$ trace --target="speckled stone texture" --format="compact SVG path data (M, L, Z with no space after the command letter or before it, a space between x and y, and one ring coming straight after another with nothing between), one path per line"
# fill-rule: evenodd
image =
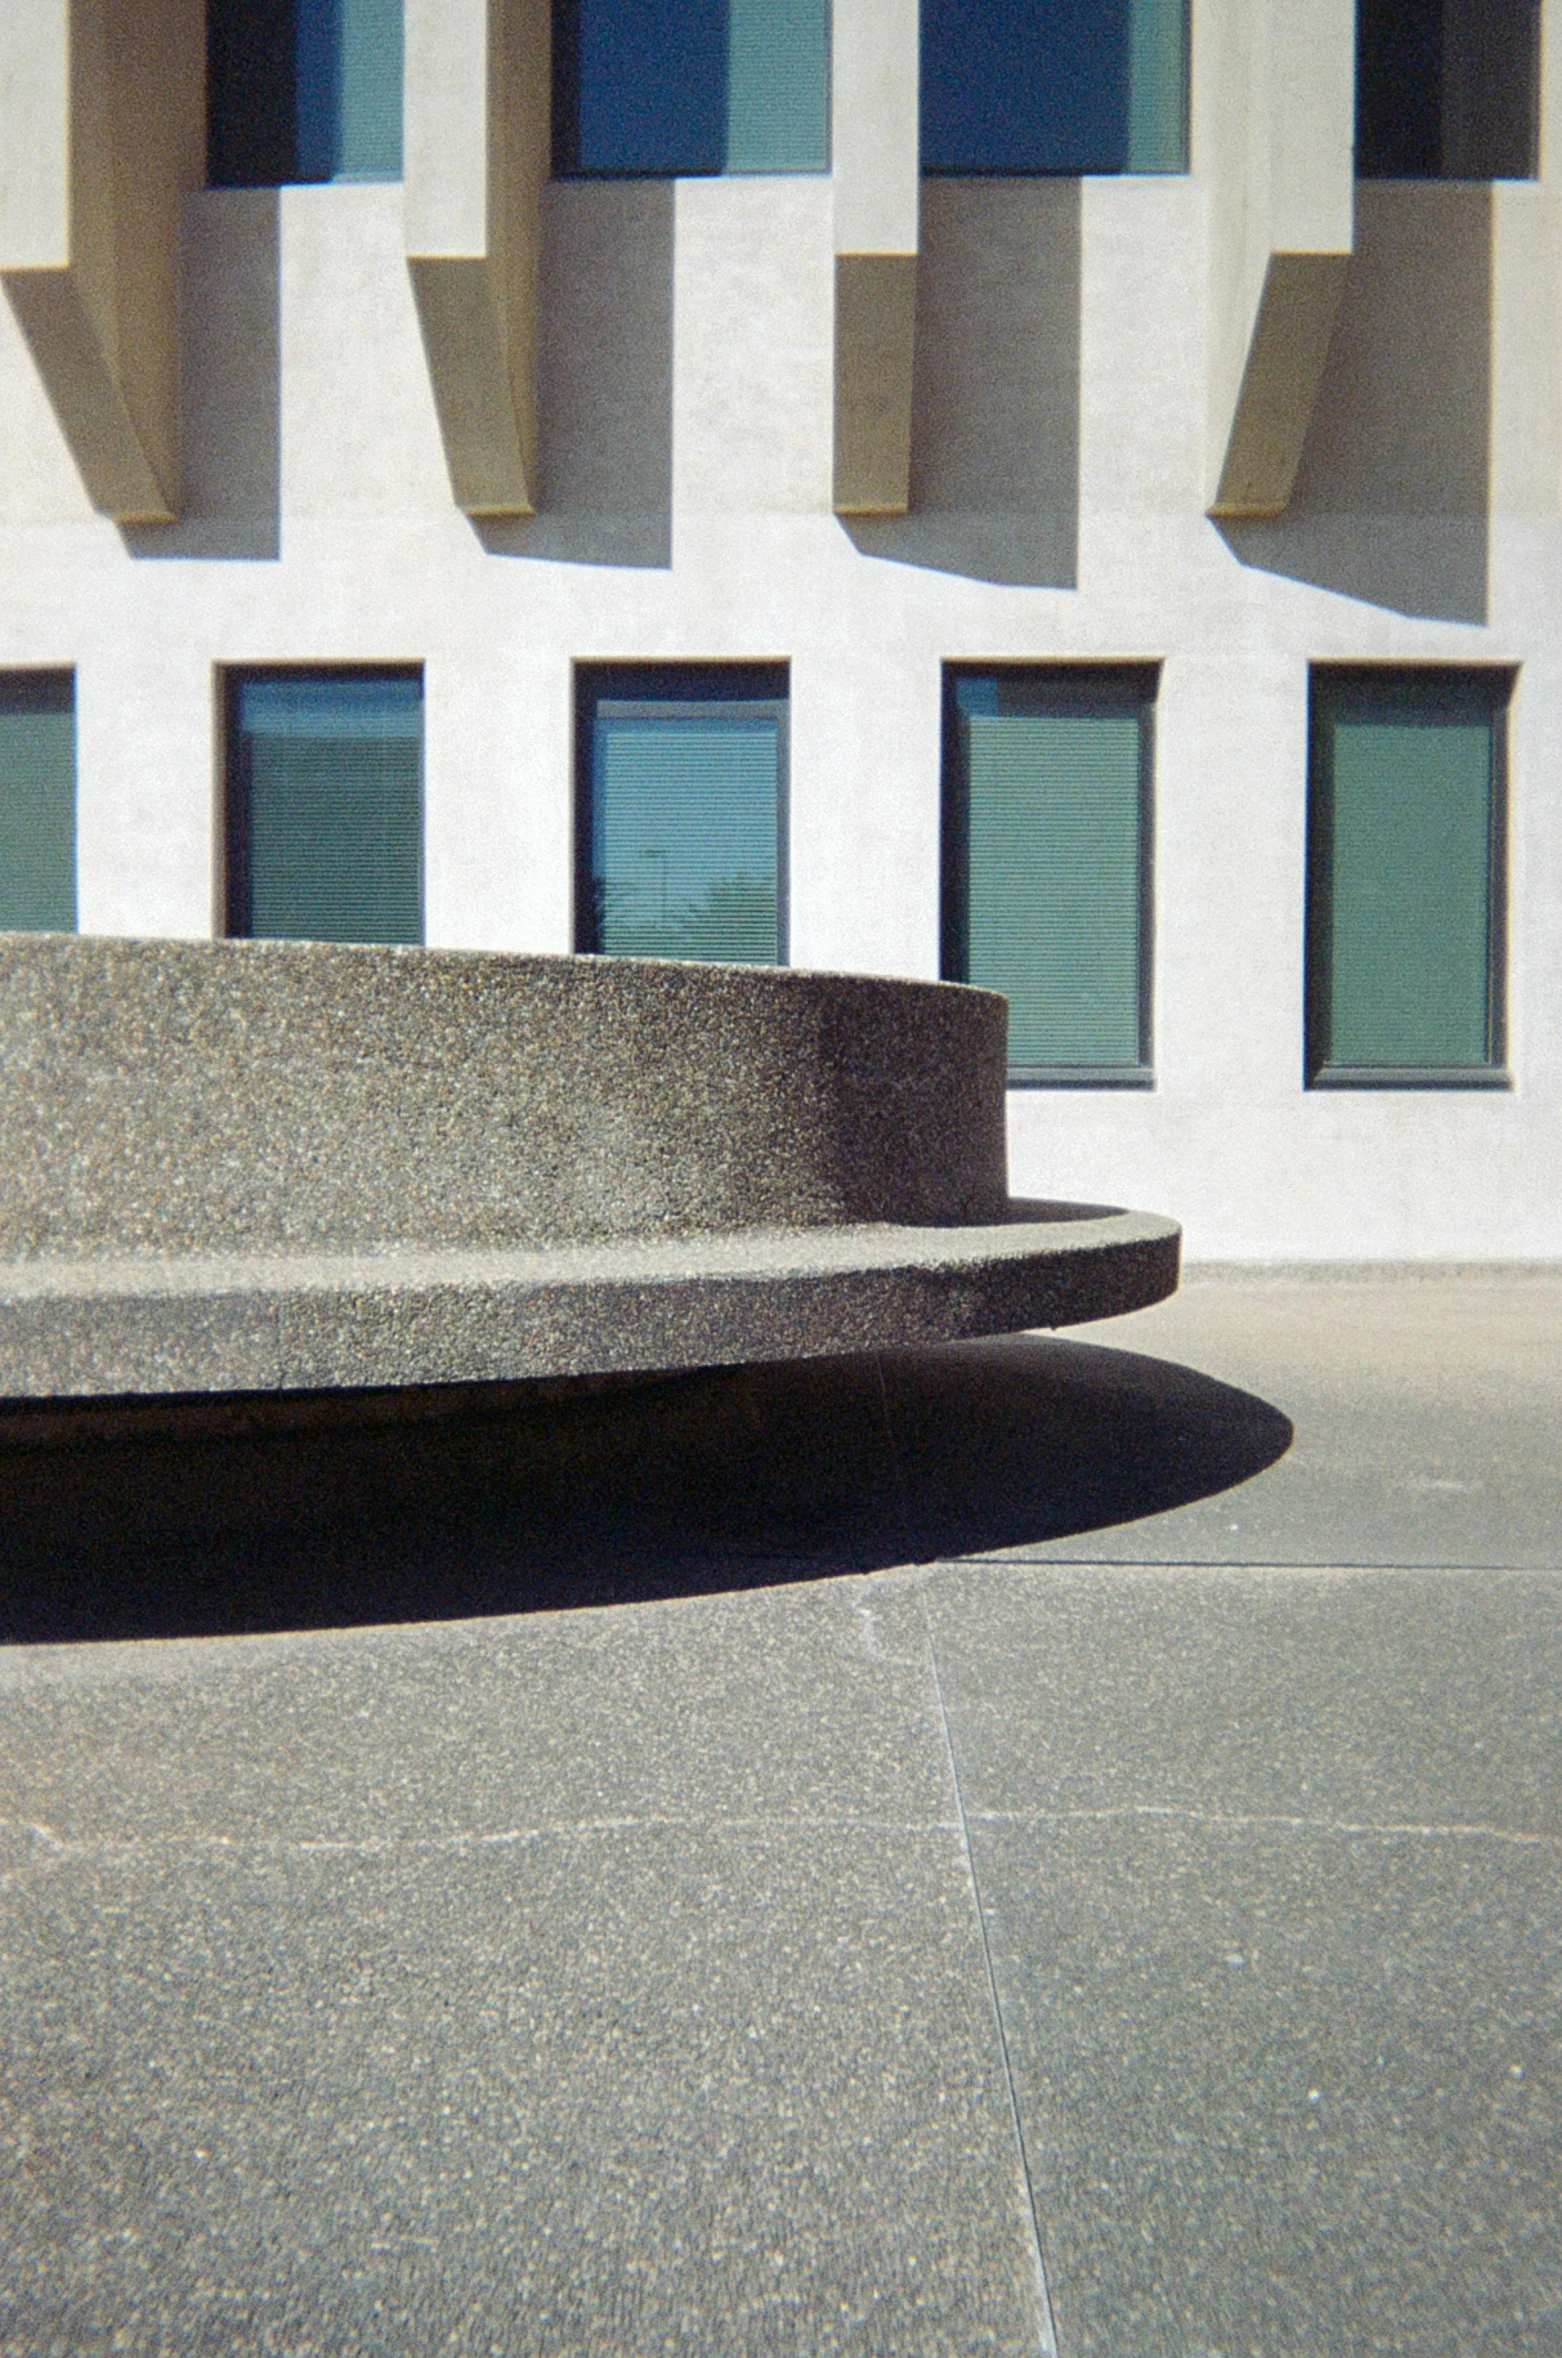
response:
M0 938L0 1396L33 1397L470 1382L775 1359L1072 1323L1136 1309L1176 1287L1179 1233L1171 1222L1103 1207L1010 1203L1005 1187L1005 1002L963 987L809 973L591 958L530 958L330 945L11 936Z
M772 1225L807 1228L850 1222L962 1223L1002 1217L1007 1197L1003 1088L1006 1006L997 996L961 988L779 970L595 958L524 957L343 945L0 936L0 1254L362 1251L397 1246L520 1247Z

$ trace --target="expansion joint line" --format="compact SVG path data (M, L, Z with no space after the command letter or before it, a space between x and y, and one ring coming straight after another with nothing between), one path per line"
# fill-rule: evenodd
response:
M924 1591L922 1602L930 1666L967 1869L970 1876L991 2007L1002 2063L1011 2121L1030 2220L1041 2335L1039 2347L1040 2358L1059 2358L1056 2330L1046 2272L1041 2222L989 1937L982 1891L944 1698L935 1642Z

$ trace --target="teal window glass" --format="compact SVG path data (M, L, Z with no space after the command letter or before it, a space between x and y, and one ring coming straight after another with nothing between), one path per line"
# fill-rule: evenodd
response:
M1540 42L1540 0L1357 0L1356 171L1363 178L1473 179L1526 178L1536 175Z
M1009 1055L1012 1080L1076 1084L1148 1085L1148 787L1155 674L1151 668L953 672L946 683L944 974L1004 993L1010 1004Z
M1504 717L1510 684L1507 673L1324 672L1313 678L1309 858L1307 1070L1313 1085L1431 1085L1502 1077L1501 930Z
M72 931L76 926L76 810L74 681L69 671L0 672L0 931Z
M921 0L921 159L924 172L938 174L1060 175L1181 172L1187 169L1188 0Z
M236 936L414 944L422 939L422 681L416 672L230 674L228 686L228 932Z
M208 0L208 180L215 187L272 186L303 182L396 180L402 172L403 0Z
M784 856L787 696L785 667L679 667L645 674L633 669L589 674L582 681L579 720L578 837L579 877L577 940L581 949L610 954L774 964L785 960Z
M562 176L639 177L828 171L830 0L560 0L555 9L555 171Z

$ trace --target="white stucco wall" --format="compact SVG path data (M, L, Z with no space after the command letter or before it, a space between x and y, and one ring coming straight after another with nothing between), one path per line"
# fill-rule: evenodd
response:
M1490 295L1481 283L1481 216L1385 191L1363 204L1365 306L1343 318L1291 517L1228 539L1204 516L1211 190L1194 179L987 186L923 221L941 342L919 397L921 512L848 529L830 513L833 204L827 180L757 180L548 191L542 350L543 511L532 521L474 527L453 506L406 273L400 190L355 186L196 197L187 220L185 362L192 512L175 527L124 534L90 511L10 313L0 306L0 665L74 664L78 678L80 922L91 930L202 935L216 922L218 666L261 661L421 661L426 673L426 908L431 943L564 950L571 931L571 662L584 658L786 658L792 666L791 951L795 963L927 976L938 972L940 667L948 659L1158 658L1164 667L1157 747L1154 1091L1040 1090L1010 1098L1014 1189L1144 1205L1182 1218L1192 1257L1553 1257L1562 1251L1562 435L1558 208L1544 186L1498 188L1489 210ZM1306 1093L1300 1085L1307 663L1376 658L1517 664L1511 762L1510 1093ZM959 259L977 205L1008 259L991 285ZM1458 370L1490 377L1489 433Z

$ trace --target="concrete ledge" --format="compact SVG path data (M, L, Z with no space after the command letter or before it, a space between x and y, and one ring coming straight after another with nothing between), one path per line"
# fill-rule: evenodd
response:
M1176 1285L1178 1232L1171 1223L1091 1206L1010 1203L1005 1177L1005 1002L967 987L773 969L605 958L523 957L297 943L167 942L15 935L0 948L0 1396L31 1398L465 1383L735 1363L935 1341L1111 1316L1159 1299Z
M960 1230L863 1224L812 1232L774 1230L536 1252L460 1252L264 1258L137 1256L0 1265L0 1396L15 1398L355 1388L725 1365L956 1339L1116 1315L1162 1299L1176 1288L1179 1232L1171 1221L1091 1207L1032 1205L1007 1222Z

